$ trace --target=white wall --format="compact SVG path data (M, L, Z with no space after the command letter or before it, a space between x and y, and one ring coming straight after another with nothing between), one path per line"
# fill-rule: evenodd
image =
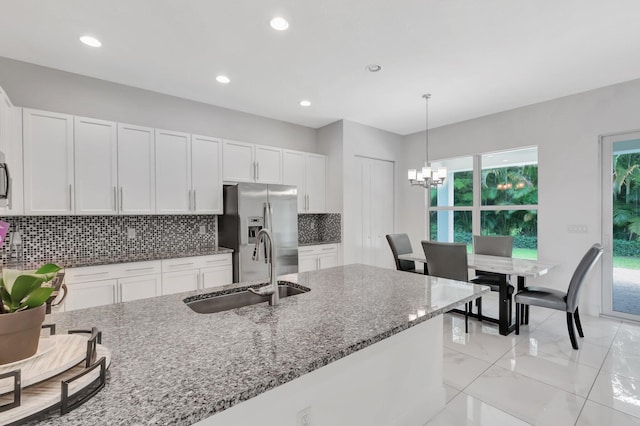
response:
M537 281L558 288L566 289L569 279L579 260L590 245L601 240L601 191L599 178L600 162L599 135L615 132L640 129L640 80L633 81L442 127L430 131L430 159L441 159L511 148L538 145L539 167L539 197L538 230L539 260L560 264L546 277ZM415 191L406 184L400 193L403 198L401 202L407 210L403 215L403 229L411 230L413 242L424 229L424 215L413 212L423 210L424 198L415 196ZM601 296L601 269L598 265L584 291L581 302L582 310L594 316L600 312ZM403 169L421 164L424 136L423 132L403 138L405 150ZM587 234L569 234L566 227L570 224L587 224Z
M262 144L311 152L316 152L316 130L311 128L162 94L93 78L0 57L0 85L7 93L14 105L133 124Z

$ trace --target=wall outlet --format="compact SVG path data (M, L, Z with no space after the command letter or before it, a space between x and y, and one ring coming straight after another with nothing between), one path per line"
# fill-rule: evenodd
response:
M311 222L310 224L310 228L311 230L315 230L315 222Z
M128 227L127 230L127 238L130 239L135 239L136 237L136 232L135 228Z
M201 235L205 235L207 231L206 229L206 225L200 225L199 230L199 234Z
M588 229L587 225L573 224L567 226L567 229L568 233L580 233L584 234L588 233Z
M297 420L296 425L299 426L310 426L312 425L311 418L311 407L306 407L298 412L297 415Z

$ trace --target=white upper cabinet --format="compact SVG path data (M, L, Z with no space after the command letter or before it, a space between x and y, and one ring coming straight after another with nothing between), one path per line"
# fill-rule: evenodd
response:
M75 213L91 215L108 214L117 214L118 210L117 205L118 166L117 161L117 126L115 122L79 117L75 117L74 124L75 144L74 148L75 154Z
M268 146L256 145L255 148L255 168L256 166L255 179L256 182L278 184L282 183L282 149Z
M192 212L199 214L223 214L222 185L222 141L218 139L203 136L191 135L191 164Z
M22 113L21 108L14 107L9 99L0 87L0 151L5 154L5 160L8 167L9 175L9 180L8 201L7 206L0 207L0 216L23 215L23 165L22 142Z
M155 163L154 140L154 129L150 128L123 124L118 123L118 201L120 214L151 214L155 212Z
M256 145L242 142L225 140L223 150L223 160L224 168L223 177L225 181L239 182L282 183L282 149L268 146Z
M74 212L73 197L74 171L74 151L73 116L69 115L28 109L23 109L24 183L24 199L25 214L32 215L69 215Z
M160 214L172 214L189 213L192 209L191 174L191 146L189 134L156 129L155 136L156 166L156 212Z
M255 176L254 145L248 143L225 140L223 146L223 177L225 181L240 182L254 182Z
M283 184L297 186L298 206L298 212L302 213L306 213L306 181L305 160L306 154L302 152L290 150L284 150L283 155Z
M298 213L321 213L326 211L326 158L324 155L307 153L291 150L284 150L283 155L283 184L296 185L298 189Z
M312 154L306 154L306 179L307 203L307 213L319 213L326 212L326 158L324 155Z

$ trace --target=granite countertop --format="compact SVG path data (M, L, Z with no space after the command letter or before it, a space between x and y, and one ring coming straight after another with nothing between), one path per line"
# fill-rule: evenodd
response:
M112 363L108 373L106 387L86 403L63 417L53 414L46 420L48 425L124 424L147 425L189 425L391 336L473 299L488 291L488 287L456 282L444 279L363 265L349 265L317 271L284 276L280 279L308 288L309 292L285 298L274 308L265 303L213 314L197 314L182 302L186 298L199 298L212 291L197 291L49 315L44 322L57 324L58 334L70 329L97 326L103 333L103 344L112 350ZM246 288L247 284L233 284L215 289L226 292Z
M336 239L338 240L331 240L313 241L309 242L299 243L299 247L328 244L339 244L341 243L340 239Z
M54 263L65 268L70 268L137 262L177 258L196 256L214 255L228 253L233 253L232 249L221 247L208 247L210 248L189 249L178 251L169 251L145 253L132 253L112 254L108 256L98 257L75 257L71 258L55 257L40 259L32 261L18 262L13 261L4 263L2 267L17 269L35 269L47 263Z

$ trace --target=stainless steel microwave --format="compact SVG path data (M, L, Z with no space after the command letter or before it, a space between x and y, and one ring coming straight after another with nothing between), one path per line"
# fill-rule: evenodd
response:
M0 207L4 207L8 206L10 194L9 195L10 187L10 176L8 166L6 162L4 153L0 152Z

